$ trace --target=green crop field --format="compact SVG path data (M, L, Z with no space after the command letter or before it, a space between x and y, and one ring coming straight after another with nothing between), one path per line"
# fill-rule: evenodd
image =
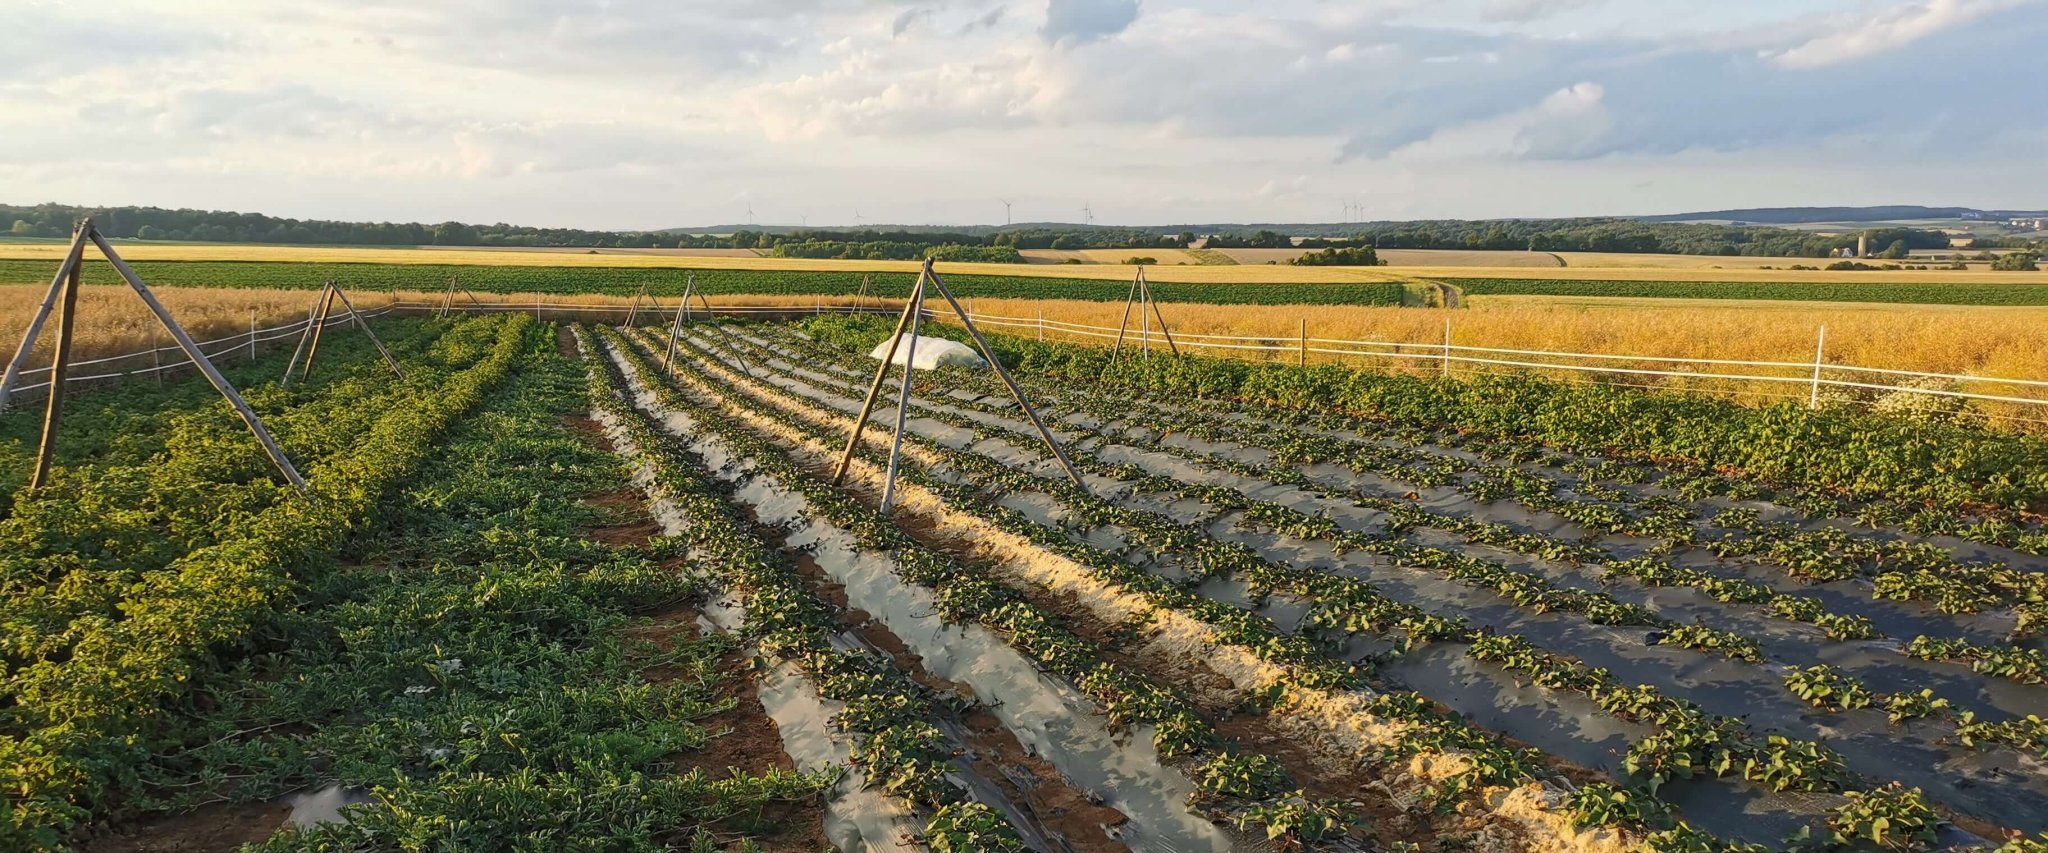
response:
M1816 837L1843 849L1923 850L2048 829L2048 781L2028 769L2047 756L2048 442L1960 422L1911 420L1843 406L1764 405L1511 375L1417 376L1350 367L1171 356L993 335L1009 376L954 365L922 372L832 477L891 320L848 316L592 328L511 314L377 318L381 348L352 327L330 329L312 370L280 383L291 346L241 356L227 370L308 483L287 486L234 412L197 376L69 394L50 481L28 488L43 407L0 412L0 850L389 850L852 851L872 840L935 853L1159 850L1444 851L1509 837L1493 850L1764 852ZM1061 455L1007 395L1028 394Z
M631 296L644 284L655 296L680 297L690 276L696 276L698 291L712 295L852 295L859 292L864 276L872 280L871 294L899 297L908 292L914 273L865 273L857 271L770 270L407 264L314 263L219 261L133 261L136 272L153 285L246 288L316 289L329 278L351 291L440 291L454 276L461 286L479 292L563 294L586 293ZM1401 305L1403 289L1399 283L1359 282L1355 283L1178 283L1157 289L1157 301L1210 304L1298 304ZM945 280L957 296L1122 301L1129 295L1129 281L1027 276L946 275ZM47 280L55 266L39 260L0 260L0 282L25 283ZM95 264L84 267L86 284L119 284L111 267Z

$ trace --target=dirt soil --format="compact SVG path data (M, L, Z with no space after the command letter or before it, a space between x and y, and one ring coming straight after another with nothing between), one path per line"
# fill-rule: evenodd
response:
M156 816L120 825L106 835L81 842L76 846L84 853L210 853L235 850L245 844L259 843L267 839L284 825L291 811L288 805L269 803L242 803L205 806L186 813Z

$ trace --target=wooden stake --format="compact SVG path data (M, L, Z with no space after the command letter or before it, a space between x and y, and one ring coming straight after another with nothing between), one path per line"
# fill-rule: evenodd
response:
M1120 322L1118 333L1112 352L1112 365L1120 355L1121 347L1125 337L1128 323L1128 316L1138 294L1139 280L1134 278L1124 309Z
M56 304L72 272L80 265L86 241L83 224L75 232L73 242L51 283L44 299L31 319L21 342L0 379L0 411L5 411L9 397L39 337L41 330Z
M185 353L237 412L290 484L304 491L306 483L253 411L235 389L219 372L206 355L175 321L142 280L92 226L89 221L83 226L86 234L142 300Z
M1809 409L1818 409L1818 398L1824 355L1826 325L1819 326L1809 402Z
M890 364L906 329L910 325L912 313L919 310L919 296L922 289L924 277L921 272L919 278L894 330L890 336L888 349L883 357L863 403L861 410L854 423L846 446L834 473L833 484L837 486L842 484L867 421L880 392Z
M452 307L452 300L457 284L457 276L451 276L449 282L448 288L444 294L444 300L436 319L443 319L447 317Z
M79 264L70 264L66 278L59 310L59 319L50 372L50 384L46 400L46 408L34 471L29 486L31 490L41 489L46 484L50 467L53 461L59 421L66 388L66 381L72 346L78 291L81 277Z
M1307 367L1308 345L1306 334L1306 318L1300 320L1300 343L1299 366L1303 367Z
M324 299L327 287L323 286L321 296L309 309L308 317L300 338L289 361L280 383L280 387L289 387L293 372L297 367L313 334L320 308L320 299Z
M353 307L349 299L341 288L333 286L333 294L340 298L348 314L354 322L371 340L373 344L400 380L404 380L405 376L399 364L363 318Z
M929 259L911 298L911 321L906 358L900 389L891 449L887 461L883 491L879 506L880 511L886 515L892 503L902 444L905 437L908 407L910 403L915 367L915 354L922 321L921 305L925 286L931 277Z
M680 331L687 308L687 295L685 301L678 309L671 324L662 369L666 372L671 369L678 346Z
M1452 340L1451 319L1447 316L1445 320L1442 351L1441 372L1442 377L1449 377L1450 373L1451 344Z
M311 337L306 359L302 367L301 378L306 378L310 373L317 355L317 350L334 300L333 295L336 288L330 279L324 284L317 314L317 319L311 330Z
M1156 299L1152 299L1149 280L1145 280L1144 286L1148 303L1152 306L1153 315L1158 322L1160 330L1172 353L1176 358L1181 355L1176 343L1171 335L1170 329L1164 319L1157 304ZM1144 272L1141 266L1139 276L1144 279Z
M932 285L954 310L983 355L1003 382L1076 487L1086 493L1087 489L1080 475L1001 362L974 325L970 317L933 269L933 262L927 258L924 269Z
M643 282L632 303L625 325L626 328L632 328L637 320L637 315L639 306L641 299L648 293L648 285Z

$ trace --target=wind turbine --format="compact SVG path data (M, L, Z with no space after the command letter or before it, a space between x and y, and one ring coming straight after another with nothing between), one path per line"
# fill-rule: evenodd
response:
M1088 202L1084 201L1084 205L1082 209L1084 216L1084 225L1092 225L1092 211Z
M755 214L750 202L747 204L747 222L749 226L753 226Z
M996 199L1005 206L1005 227L1011 226L1011 214L1012 202L1006 200Z

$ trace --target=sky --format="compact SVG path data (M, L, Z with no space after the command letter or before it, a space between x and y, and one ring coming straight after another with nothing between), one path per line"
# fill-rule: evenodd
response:
M0 15L0 202L198 207L317 219L499 222L618 230L718 224L1000 224L1006 220L1144 224L1645 214L1732 207L1907 203L2005 208L2048 208L2048 0L727 0L9 0Z

